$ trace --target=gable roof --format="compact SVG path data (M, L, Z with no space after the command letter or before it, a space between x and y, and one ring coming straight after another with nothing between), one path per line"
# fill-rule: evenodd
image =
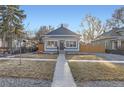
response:
M123 36L119 33L122 32L124 32L124 27L120 27L122 28L114 28L108 32L103 33L101 36Z
M121 36L119 32L117 31L120 30L116 28L114 29L113 29L107 32L105 32L99 36L98 37L97 36L95 40L98 40L108 38L115 38L117 36Z
M122 28L118 28L116 32L119 32L124 31L124 27L120 27Z
M107 32L105 32L96 38L104 37L108 37L117 36L122 36L118 33L118 29L113 29Z
M63 26L63 25L62 23L61 27L58 28L46 34L47 35L66 35L64 36L69 35L79 35L75 33L68 29Z
M110 32L106 32L101 35L102 36L108 37L111 36L120 36L120 35L117 31L113 30L108 31Z

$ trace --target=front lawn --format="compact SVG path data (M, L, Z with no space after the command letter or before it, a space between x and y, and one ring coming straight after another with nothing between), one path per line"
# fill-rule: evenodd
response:
M85 81L104 80L124 80L124 64L118 64L106 62L103 62L99 63L101 62L97 63L99 62L94 63L84 62L69 62L69 65L72 72L73 76L75 80L75 81L80 82Z
M99 57L95 55L66 55L66 59L69 60L102 60L104 58L100 57Z
M56 54L22 54L22 58L34 58L47 59L55 59L59 56ZM19 55L14 56L17 58L21 56Z
M22 63L23 64L19 65L19 61L12 61L2 60L4 61L0 61L0 77L9 77L24 78L30 78L39 79L48 80L52 80L54 71L55 63L57 62L41 62L37 61L39 62L33 61L22 61Z

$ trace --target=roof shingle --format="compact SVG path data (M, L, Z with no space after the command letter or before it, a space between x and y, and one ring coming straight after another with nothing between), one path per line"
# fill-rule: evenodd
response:
M61 27L58 28L46 34L47 35L79 35L75 33L64 27L63 26L62 24Z

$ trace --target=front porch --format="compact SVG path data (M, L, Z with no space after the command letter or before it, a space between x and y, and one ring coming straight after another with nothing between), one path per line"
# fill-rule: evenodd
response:
M106 53L118 54L123 55L124 55L124 40L111 40L111 42L109 42L111 45L109 49L106 49Z
M111 42L111 49L114 50L124 50L124 40L111 40L110 44Z
M50 51L55 52L62 50L67 51L79 51L79 42L77 40L71 39L48 39L50 40L46 40L44 43L44 51L46 52Z

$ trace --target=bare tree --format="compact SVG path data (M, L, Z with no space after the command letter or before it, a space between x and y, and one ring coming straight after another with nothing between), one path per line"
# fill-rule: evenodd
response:
M109 29L115 28L119 28L124 26L124 7L122 7L120 8L115 10L113 14L112 13L112 18L107 20L106 26L107 25Z
M36 32L35 36L37 40L43 39L42 38L42 36L55 29L53 28L55 27L49 26L41 26L39 30L37 31L39 32Z
M89 43L93 40L98 36L102 34L105 30L105 27L100 20L99 18L98 20L98 18L91 15L86 15L84 19L83 19L81 23L81 27L83 28L82 33L83 40L87 43Z

